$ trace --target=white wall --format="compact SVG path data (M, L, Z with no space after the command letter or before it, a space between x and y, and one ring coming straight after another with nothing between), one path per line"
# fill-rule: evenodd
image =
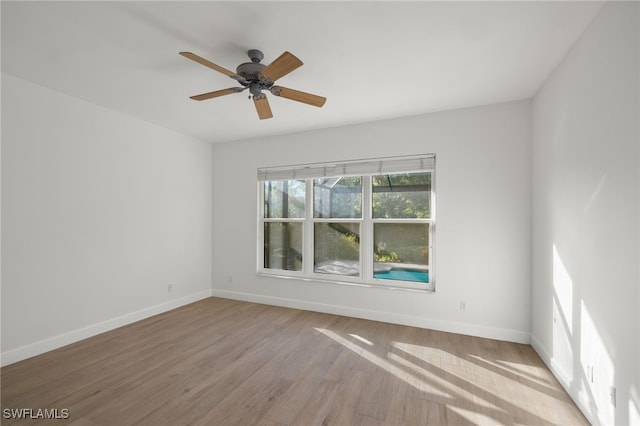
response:
M640 424L640 350L639 346L640 324L638 313L640 308L639 241L639 184L638 81L639 77L638 2L608 2L564 60L535 97L533 105L533 226L532 343L594 424ZM610 403L610 385L617 389L617 407Z
M214 175L213 276L214 295L336 313L528 343L530 326L530 105L527 101L453 111L225 144L215 144L213 153ZM421 153L436 153L437 226L435 248L437 274L436 293L432 294L256 276L257 206L256 168L261 167ZM466 312L459 312L459 300L466 301Z
M4 364L18 360L211 294L211 244L212 190L211 145L3 74L2 84L2 351ZM168 283L174 283L174 292L167 292Z

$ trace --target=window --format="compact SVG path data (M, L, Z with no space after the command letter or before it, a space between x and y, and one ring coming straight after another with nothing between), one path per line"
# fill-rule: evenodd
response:
M302 243L303 225L305 214L305 182L298 180L285 180L264 183L264 226L263 230L264 240L264 268L298 271L302 271Z
M429 232L431 212L431 171L406 174L389 174L372 176L372 216L374 247L374 278L379 279L429 283Z
M433 239L435 226L434 207L435 192L434 187L435 158L432 154L408 157L395 157L351 162L258 169L260 201L259 217L260 227L258 271L263 274L296 277L347 283L430 290L434 290Z
M360 276L360 230L362 219L362 177L339 177L313 179L313 208L314 212L313 221L314 273L356 276Z

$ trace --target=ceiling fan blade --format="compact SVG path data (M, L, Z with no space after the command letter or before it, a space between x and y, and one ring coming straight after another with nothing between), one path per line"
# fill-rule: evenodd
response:
M189 97L194 100L200 101L209 99L240 92L244 89L244 88L235 87L214 91L193 96Z
M179 54L185 57L219 72L228 76L238 81L246 81L244 78L234 72L227 69L214 63L195 54L191 52L179 52Z
M273 86L271 89L272 94L292 100L318 107L322 107L326 101L326 98L321 96L316 95L296 90L280 86Z
M265 79L272 82L284 76L303 65L302 61L288 51L286 51L260 72L261 79Z
M253 96L254 103L259 117L261 120L266 119L272 118L273 116L268 100L265 94L261 94Z

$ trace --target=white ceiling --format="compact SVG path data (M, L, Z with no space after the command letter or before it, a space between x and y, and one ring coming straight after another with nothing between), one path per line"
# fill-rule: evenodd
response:
M597 13L603 3L590 1L473 2L272 2L152 1L132 2L1 2L2 71L38 84L213 143L306 130L449 109L531 98ZM247 99L247 92L199 102L188 99L191 95L236 86L236 81L178 55L178 51L191 51L231 70L248 59L245 52L252 47L264 51L266 65L287 49L300 58L306 65L279 80L276 84L328 97L325 106L320 109L268 94L275 118L259 121L252 101Z

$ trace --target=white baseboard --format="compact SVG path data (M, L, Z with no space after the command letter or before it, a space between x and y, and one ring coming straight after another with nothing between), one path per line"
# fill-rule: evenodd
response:
M292 308L333 314L404 325L441 331L474 336L526 344L530 344L530 333L514 330L482 326L473 324L425 318L397 313L371 310L338 305L326 304L294 299L283 298L217 289L213 289L212 296L217 297Z
M85 327L39 341L17 348L2 352L0 361L0 365L5 366L79 341L132 323L176 308L212 296L212 290L205 290L162 303Z

